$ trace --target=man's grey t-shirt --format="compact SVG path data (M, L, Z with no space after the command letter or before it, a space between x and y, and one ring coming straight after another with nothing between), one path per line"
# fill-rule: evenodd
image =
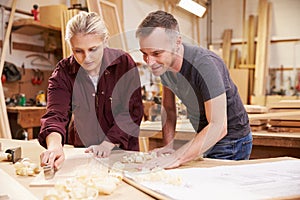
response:
M222 59L214 53L206 49L196 46L192 46L184 44L184 59L180 72L175 74L169 70L161 76L161 81L163 85L171 89L187 108L188 116L196 132L200 132L208 123L205 113L204 102L214 98L226 92L227 102L227 117L228 133L226 137L236 139L247 135L250 131L250 127L247 113L239 95L237 88L231 79L228 71Z

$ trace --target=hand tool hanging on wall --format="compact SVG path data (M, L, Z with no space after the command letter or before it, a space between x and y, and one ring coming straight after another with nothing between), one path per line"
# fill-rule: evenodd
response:
M33 73L33 78L32 76L31 83L34 85L38 84L37 83L37 70L36 69L32 69Z
M34 73L32 79L31 78L31 83L34 85L41 85L44 79L44 74L41 70L37 69L32 69L33 73Z
M42 55L36 54L29 54L31 55L27 55L26 58L32 57L36 57L33 59L32 59L30 64L33 66L40 67L46 67L53 68L53 66L56 66L49 60L50 59ZM39 62L36 61L41 61Z
M37 70L38 72L37 83L35 84L40 85L41 85L44 79L44 75L42 71L38 69Z

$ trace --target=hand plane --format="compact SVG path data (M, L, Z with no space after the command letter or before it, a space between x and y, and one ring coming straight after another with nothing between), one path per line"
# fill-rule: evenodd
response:
M21 152L21 147L15 147L17 148L12 148L8 149L4 152L1 152L1 160L4 160L15 163L19 160L21 159L22 151Z

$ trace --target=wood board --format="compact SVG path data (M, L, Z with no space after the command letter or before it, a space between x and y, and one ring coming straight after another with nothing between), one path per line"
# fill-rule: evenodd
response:
M226 29L223 34L223 38L222 53L222 57L227 67L229 68L230 62L231 43L232 35L232 31L234 30L230 29Z
M110 47L117 48L125 50L127 50L127 46L125 37L122 28L118 12L116 5L108 1L104 0L100 1L100 6L103 18L105 22L110 35L110 37L108 41Z
M295 133L299 133L300 131L300 127L269 127L268 130L270 132L286 132Z
M83 151L78 151L78 154L67 157L66 158L63 165L60 170L58 170L55 174L54 178L49 180L46 180L44 176L43 171L40 172L30 184L29 186L32 187L54 186L57 181L64 180L64 179L74 177L78 171L93 167L98 167L97 163L93 161L92 156L89 154L83 153L84 149L81 150Z
M300 109L300 100L281 100L281 101L268 104L268 108L270 109L274 109L287 108Z
M0 199L2 199L1 195L6 195L9 197L7 198L3 197L4 200L7 199L7 200L12 199L24 199L37 200L37 198L29 191L26 188L13 178L2 170L1 168L0 171L0 178L1 176L0 183L1 187L0 188Z
M246 109L247 113L252 114L260 113L264 113L268 112L268 108L264 106L258 105L244 105L245 109Z
M269 123L272 127L300 127L300 120L270 120Z
M248 98L248 69L229 69L229 72L231 77L233 81L236 85L238 89L238 91L242 100L243 104L247 104Z
M151 196L157 198L155 199L166 200L171 199L169 198L164 195L159 193L144 186L127 177L125 177L124 176L123 181L132 186L142 191Z
M95 170L99 171L103 170L107 171L111 169L116 169L114 170L121 171L117 168L114 168L116 162L121 162L124 155L134 154L139 152L119 150L112 151L109 157L105 158L95 158L92 154L84 153L85 148L80 148L76 151L77 153L69 156L65 159L64 163L61 169L56 172L54 178L49 180L45 180L43 172L39 173L35 178L30 184L31 187L54 186L57 181L63 180L67 178L70 178L83 173L87 171L95 171ZM138 167L141 163L121 163L125 166L122 169L122 173L130 172L131 173L139 173L140 171Z
M271 8L272 4L267 2L269 1L267 0L260 0L259 2L258 13L258 32L257 36L256 57L255 62L256 66L255 71L254 92L255 97L256 96L261 96L265 95L265 89L267 77L267 71L269 63L268 61L269 57L268 58L268 53L270 42L270 34L271 16L270 18L271 12Z
M293 112L285 112L273 113L257 114L250 114L248 115L250 120L253 119L268 119L285 120L296 120L300 118L300 111L295 111Z

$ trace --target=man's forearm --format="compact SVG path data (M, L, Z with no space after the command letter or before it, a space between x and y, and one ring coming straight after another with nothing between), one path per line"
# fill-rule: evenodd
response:
M173 148L173 144L175 136L176 120L172 119L174 120L168 119L165 124L163 124L162 132L163 136L163 141L164 145L169 145L170 148Z

